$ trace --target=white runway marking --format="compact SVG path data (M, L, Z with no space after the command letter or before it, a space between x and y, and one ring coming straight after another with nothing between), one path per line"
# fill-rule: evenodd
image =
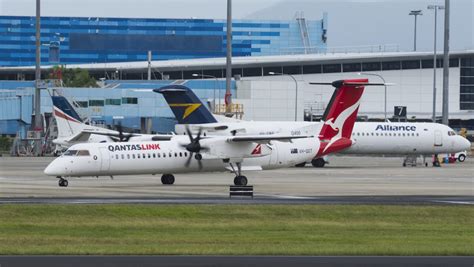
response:
M255 196L258 196L269 197L283 199L318 199L314 197L297 196L280 195L269 195L263 194L259 194Z
M469 205L474 205L474 201L447 201L442 201L440 200L438 201L439 200L433 202L444 203L454 204Z

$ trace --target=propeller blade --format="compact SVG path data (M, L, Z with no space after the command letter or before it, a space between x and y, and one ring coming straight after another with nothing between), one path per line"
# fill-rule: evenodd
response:
M202 128L200 127L196 138L194 139L198 142L199 142L202 131Z
M203 165L201 160L198 160L198 164L199 170L202 170L203 169Z
M192 159L193 158L193 154L195 153L190 153L190 154L185 164L185 167L189 167Z
M190 140L190 142L193 142L194 140L192 136L192 134L189 128L189 125L186 125L186 132Z

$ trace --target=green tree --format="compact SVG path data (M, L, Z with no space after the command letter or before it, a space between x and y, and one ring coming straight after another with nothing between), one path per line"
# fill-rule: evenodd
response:
M9 151L11 147L12 143L12 142L11 138L3 136L0 136L0 151Z
M69 69L62 66L54 66L51 70L49 75L51 79L62 79L63 83L65 87L98 87L97 82L94 78L90 76L88 70L79 68Z

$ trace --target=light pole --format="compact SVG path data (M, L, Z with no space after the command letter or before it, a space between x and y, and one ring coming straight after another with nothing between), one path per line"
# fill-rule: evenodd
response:
M414 51L416 51L416 46L417 30L417 16L419 15L423 15L422 12L422 10L413 10L411 11L410 11L409 15L413 15L415 19L414 20Z
M380 75L375 73L369 73L361 72L357 74L359 75L363 75L376 76L380 78L383 81L384 85L384 121L387 121L387 85L384 78Z
M433 111L432 118L433 122L436 122L436 79L437 59L436 43L437 39L437 10L445 9L444 8L444 6L440 5L429 5L427 8L430 10L434 10L435 13L434 18L434 48L433 55L434 53L433 60L433 107Z
M217 77L210 75L201 74L197 73L193 73L192 76L195 77L210 78L214 78L215 80L213 94L213 105L212 110L215 114L216 93L216 89L218 82L218 81ZM220 108L220 89L219 91L219 110Z
M267 74L272 75L285 75L291 77L295 83L295 112L294 117L295 115L295 121L297 121L297 117L298 103L298 83L296 79L293 75L289 74L274 72L270 72Z

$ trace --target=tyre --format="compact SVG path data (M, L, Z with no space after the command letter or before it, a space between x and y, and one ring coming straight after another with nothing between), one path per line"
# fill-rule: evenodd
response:
M246 186L248 182L247 178L245 176L241 176L241 185Z
M234 185L240 186L244 186L247 185L248 181L246 177L244 176L236 176L234 179Z
M311 162L312 166L317 168L321 168L324 167L326 162L325 161L323 158L316 158L318 159L313 159Z
M458 157L458 161L460 162L464 162L466 158L466 155L462 154L461 153Z

